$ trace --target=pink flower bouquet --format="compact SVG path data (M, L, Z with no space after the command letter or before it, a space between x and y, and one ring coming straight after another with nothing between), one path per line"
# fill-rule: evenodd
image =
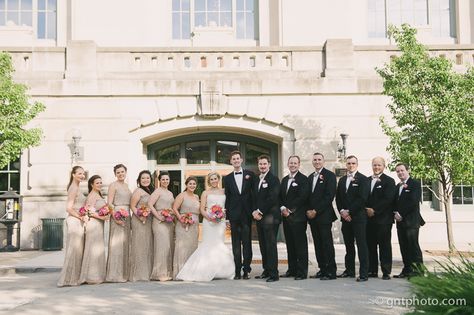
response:
M213 205L210 210L210 216L211 220L217 223L221 222L224 218L224 212L221 206L217 205Z

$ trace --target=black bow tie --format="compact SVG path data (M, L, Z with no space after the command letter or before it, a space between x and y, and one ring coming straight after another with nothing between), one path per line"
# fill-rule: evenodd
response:
M241 170L240 172L234 172L235 176L236 175L242 174Z

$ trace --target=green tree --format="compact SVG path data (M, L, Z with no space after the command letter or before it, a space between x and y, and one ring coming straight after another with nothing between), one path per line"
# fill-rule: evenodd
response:
M29 97L26 93L27 89L26 85L15 83L11 77L14 71L11 57L8 53L0 52L0 168L4 167L11 161L18 159L23 149L40 144L42 132L40 128L26 129L25 127L29 122L45 109L44 105L38 102L30 104Z
M401 28L389 27L389 33L395 40L401 52L400 56L394 58L382 68L376 70L383 79L383 94L390 96L392 101L387 105L396 126L391 126L387 120L380 118L383 131L389 138L388 149L394 161L402 161L409 164L413 175L426 181L439 182L441 190L432 192L444 207L446 218L448 244L450 251L454 250L454 245L451 216L452 195L455 184L463 183L468 184L473 183L474 175L474 117L473 113L474 99L474 71L472 67L462 74L453 70L452 62L443 57L430 57L427 49L416 40L416 30L403 24Z

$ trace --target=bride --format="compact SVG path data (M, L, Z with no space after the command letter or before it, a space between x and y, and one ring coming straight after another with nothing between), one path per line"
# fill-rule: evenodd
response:
M224 212L225 200L224 189L219 188L221 176L215 172L210 172L207 177L207 181L209 188L202 193L200 211L204 218L202 225L202 230L203 234L201 243L193 254L189 258L176 277L178 280L191 281L210 281L213 279L233 279L235 268L232 254L224 243L226 225L224 217L220 222L216 222L211 212L211 208L216 205L220 206Z

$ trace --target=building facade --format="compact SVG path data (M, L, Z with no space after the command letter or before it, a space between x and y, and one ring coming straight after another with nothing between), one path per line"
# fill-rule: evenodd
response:
M382 81L374 71L399 53L387 35L387 25L409 23L417 28L419 39L429 47L431 55L451 59L457 72L474 65L474 4L467 0L359 0L355 1L291 0L106 0L0 0L0 49L12 54L16 71L15 80L29 85L32 98L46 104L46 111L30 124L44 129L44 137L41 146L26 150L19 160L0 172L2 189L12 186L24 196L21 231L21 247L27 249L40 248L41 218L65 216L65 188L72 163L83 165L89 175L100 174L106 184L114 180L112 166L120 162L128 166L129 184L133 189L137 174L142 169L171 171L173 192L180 191L187 176L196 175L203 184L204 175L214 169L225 175L232 169L227 160L229 152L237 148L244 153L247 167L256 169L255 157L264 152L272 157L273 172L281 178L286 173L286 159L294 153L302 157L302 172L308 174L312 171L311 158L314 152L324 152L329 169L340 167L342 141L339 134L348 134L344 152L359 156L360 172L370 175L370 160L375 156L389 157L385 149L388 142L379 125L379 117L389 115L385 106L390 100L382 94ZM468 231L474 227L473 187L458 186L456 192L453 214L455 242L459 245L470 243ZM423 214L428 223L423 229L420 240L428 247L446 241L444 215L429 191L425 188Z

